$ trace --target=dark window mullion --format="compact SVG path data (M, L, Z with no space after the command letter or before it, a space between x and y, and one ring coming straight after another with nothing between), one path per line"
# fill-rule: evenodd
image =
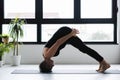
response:
M117 43L117 24L114 24L114 43L118 44Z
M78 23L73 19L45 19L41 22L46 23L55 23L56 25L56 23L60 24L65 23L63 24L67 23L65 24L70 23Z
M27 22L27 24L36 24L37 20L36 22L36 19L25 19ZM12 20L10 19L3 19L3 23L6 24L10 24L8 23Z
M117 0L112 0L112 17L114 25L114 43L117 43L117 15L118 9L117 4Z
M46 23L59 23L57 24L61 23L59 24L63 23L67 23L65 24L70 23L68 24L73 23L79 23L77 24L86 23L113 23L113 19L80 19L82 20L78 19L80 20L67 19L45 19L41 22Z
M113 19L81 19L81 21L80 19L81 23L113 23Z
M4 14L4 9L3 11L4 7L4 1L2 0L0 0L0 26L3 22Z
M36 23L41 22L42 18L42 0L36 0L35 5L36 3L35 10L35 18L37 21L38 22Z
M75 20L79 20L80 18L80 0L74 0L74 18Z
M112 0L112 18L115 19L115 23L117 19L117 17L118 8L117 5L117 0Z
M36 0L35 5L36 3L35 10L35 14L36 12L35 16L35 20L37 25L37 42L38 44L41 43L41 27L43 14L43 9L42 11L43 7L42 4L43 6L43 0Z
M2 26L4 13L3 14L4 11L3 9L4 7L3 8L4 4L3 0L0 0L0 35L2 32ZM0 43L2 41L0 38Z

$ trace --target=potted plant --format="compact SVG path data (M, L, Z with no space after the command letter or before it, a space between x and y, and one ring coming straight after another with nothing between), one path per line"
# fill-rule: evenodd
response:
M2 38L2 42L5 44L8 44L9 42L9 35L7 34L0 34L0 38ZM6 53L4 53L4 55L2 57L2 62L4 66L6 58Z
M1 39L2 37L2 42L5 44L9 43L9 35L7 34L4 34L0 35Z
M8 52L12 49L10 48L13 48L13 44L11 43L6 44L2 43L0 43L0 68L3 64L3 62L2 58L5 52L9 53Z
M25 25L26 21L24 19L16 18L14 19L12 19L9 24L10 28L9 30L10 36L13 40L14 47L12 59L12 65L16 66L20 65L21 57L21 55L19 55L18 50L19 41L17 40L22 37L23 37L24 33L23 35L23 31L22 27L24 23Z

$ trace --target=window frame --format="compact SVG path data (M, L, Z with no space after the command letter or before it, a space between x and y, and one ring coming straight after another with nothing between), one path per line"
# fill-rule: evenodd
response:
M95 18L91 19L93 18L86 19L88 18L82 19L81 20L80 11L80 1L82 0L74 0L74 18L72 19L66 19L68 18L60 19L43 19L43 0L35 0L35 19L31 18L33 19L29 18L28 20L28 18L26 19L28 24L36 24L37 26L37 42L22 42L25 44L44 44L47 42L41 42L41 25L44 24L85 24L87 23L92 24L96 23L94 24L98 23L105 24L109 23L107 24L111 23L114 24L114 41L112 42L86 42L84 43L91 44L117 44L117 15L118 9L117 4L117 0L112 0L112 17L111 19L105 18L101 18L99 19ZM8 24L10 21L10 19L4 19L4 0L0 0L0 12L1 10L0 17L0 35L2 32L2 24ZM1 43L1 38L0 41Z

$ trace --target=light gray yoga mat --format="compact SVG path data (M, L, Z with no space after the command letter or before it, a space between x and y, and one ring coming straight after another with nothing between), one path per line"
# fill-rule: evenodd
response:
M98 71L92 70L54 70L49 74L101 74L101 73L96 72ZM20 69L16 69L18 70L14 70L11 74L42 74L44 73L40 73L39 70L28 70ZM107 70L103 73L102 74L119 74L120 74L120 70Z

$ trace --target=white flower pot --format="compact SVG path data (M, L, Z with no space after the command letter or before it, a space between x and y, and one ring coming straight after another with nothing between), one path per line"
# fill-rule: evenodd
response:
M4 53L3 57L2 55L3 65L5 65L6 59L6 54L8 53Z
M19 56L11 56L11 65L14 66L19 66L21 61L21 55L17 55Z
M0 67L4 66L3 65L3 61L0 61Z

